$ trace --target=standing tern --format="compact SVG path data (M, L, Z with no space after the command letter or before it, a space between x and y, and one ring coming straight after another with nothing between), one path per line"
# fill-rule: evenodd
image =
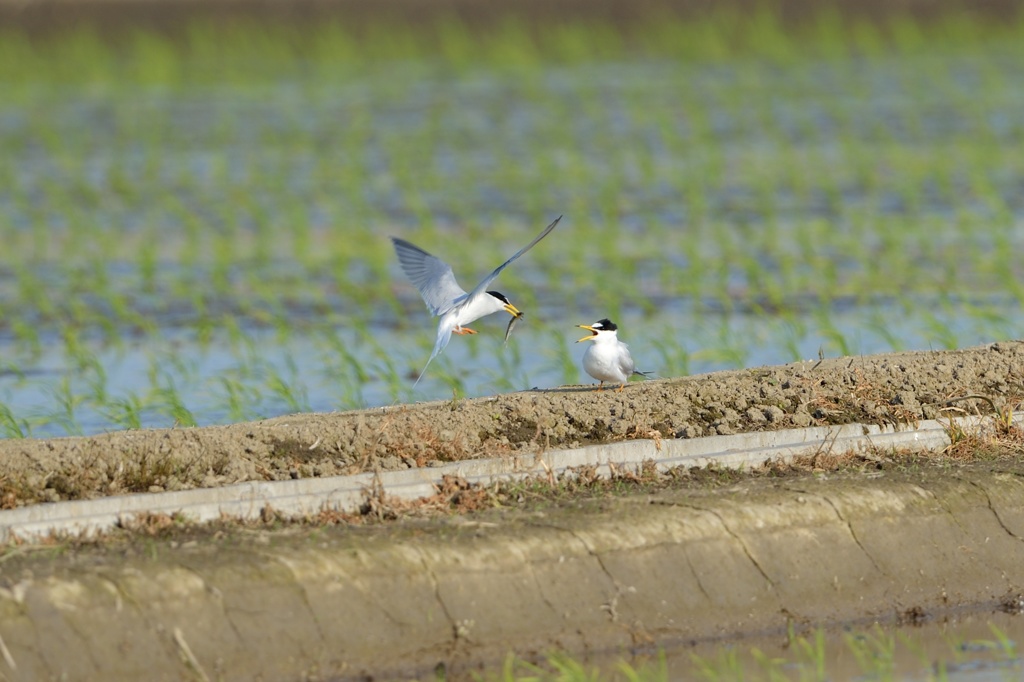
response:
M618 391L623 390L625 384L632 375L648 376L649 372L641 372L636 369L627 345L617 338L617 325L605 318L590 325L576 325L577 327L588 330L591 334L575 342L591 341L595 342L586 350L582 360L585 371L592 377L600 381L598 391L602 390L604 381L620 383Z
M488 275L468 294L459 286L450 265L407 241L399 238L391 238L402 268L406 275L418 289L432 315L440 317L435 345L432 353L414 385L418 384L430 363L447 345L452 334L477 334L466 325L484 316L504 310L513 316L505 336L511 331L512 323L524 316L501 292L487 291L487 287L495 280L504 269L534 246L555 228L562 216L559 216L526 246L513 255Z

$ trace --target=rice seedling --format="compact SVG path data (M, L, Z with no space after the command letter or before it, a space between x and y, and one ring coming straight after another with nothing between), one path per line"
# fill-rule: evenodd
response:
M170 426L197 426L197 421L193 413L186 405L181 394L172 382L151 389L149 398L153 411L160 415L171 418Z
M55 423L66 433L70 435L78 435L83 432L77 414L84 401L84 397L76 392L69 377L65 376L54 386L47 386L46 390L50 395L52 403L56 410L39 416L42 424Z
M112 398L101 402L100 413L106 421L120 429L139 429L143 427L144 412L147 408L145 401L135 393L130 393L122 397Z
M31 430L27 420L23 418L16 417L8 405L4 403L0 403L0 430L5 438L24 438L31 435Z
M265 384L270 394L284 405L289 412L296 413L310 411L310 406L307 388L300 383L299 374L294 358L286 355L285 360L286 376L282 376L274 366L267 367L265 371L266 375Z
M243 382L229 374L222 374L217 377L217 381L223 394L218 401L213 402L213 409L223 409L228 420L235 422L257 418L258 414L253 407L260 401L261 395L259 391L247 385Z
M788 360L793 362L806 359L805 354L801 350L801 343L807 335L807 329L803 321L795 316L789 316L782 319L782 345L785 350Z
M861 670L868 671L879 678L886 679L893 677L895 670L895 653L897 642L895 635L877 631L852 634L847 634L845 638L847 647L851 652Z
M819 308L816 314L816 320L818 331L818 335L822 342L819 353L829 356L849 356L854 352L854 348L847 336L835 323L829 311L824 308Z
M958 347L958 340L955 332L948 323L930 310L924 310L920 312L925 326L925 334L930 343L934 343L937 348L950 349Z
M745 641L697 646L697 651L658 648L655 654L633 653L628 659L620 656L577 657L562 651L548 652L538 660L527 660L510 653L498 668L475 673L474 679L485 681L600 680L621 680L641 682L675 679L697 679L726 682L747 680L771 682L789 680L863 679L885 680L908 679L946 680L959 675L997 679L1014 679L1020 667L1014 642L997 624L989 623L990 632L974 640L960 634L979 630L968 623L954 623L952 632L935 638L935 626L913 629L876 627L870 630L833 633L820 629L800 635L790 629L782 646L777 642L767 641L760 644Z
M40 334L40 330L38 325L29 320L18 317L14 317L9 323L16 344L20 351L29 358L37 358L42 354L43 344Z
M866 323L866 329L879 337L884 342L885 347L893 351L901 351L906 347L903 339L893 328L893 322L891 317L895 311L890 307L884 308L876 308L869 313L869 318Z

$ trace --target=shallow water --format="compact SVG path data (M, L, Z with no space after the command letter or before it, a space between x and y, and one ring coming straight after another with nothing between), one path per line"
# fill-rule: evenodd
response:
M373 73L355 73L338 65L315 64L289 79L137 88L22 86L0 108L0 236L10 248L0 258L0 433L47 436L130 427L220 423L303 410L330 410L583 382L576 325L611 316L641 368L665 377L839 355L954 347L1024 337L1024 260L1024 156L1012 153L1024 139L1024 69L1015 50L996 45L981 49L770 64L747 59L698 64L650 59L448 69L427 63L394 63ZM560 212L567 216L557 230L494 285L529 315L506 349L500 342L506 319L496 316L479 322L480 337L454 339L413 392L412 383L428 357L436 326L400 272L385 237L400 234L449 260L466 288Z
M218 331L201 342L193 332L177 329L157 338L146 336L125 339L116 348L96 339L88 365L78 366L58 347L49 347L25 374L0 374L0 402L15 406L33 425L32 436L48 436L97 432L134 425L119 402L138 398L140 426L175 425L174 400L180 401L200 426L303 411L328 411L389 404L401 401L473 396L575 383L595 383L580 367L586 344L575 344L586 333L573 327L605 316L601 311L578 314L549 304L517 326L507 347L501 342L505 317L496 315L476 325L479 336L455 337L445 352L434 361L415 390L412 383L428 357L435 323L426 311L414 311L401 331L392 325L373 326L363 335L344 328L315 328L282 336L270 329L252 328L233 340ZM639 369L665 377L847 355L866 355L898 349L934 349L971 346L1009 337L1015 327L988 312L999 302L945 303L925 299L910 306L890 301L832 311L825 320L817 312L775 317L758 314L707 314L671 305L648 317L631 310L620 319L620 337L629 344ZM68 395L80 400L70 415L63 410L62 377L70 377ZM943 329L943 344L935 344L927 334L931 325ZM392 355L393 368L385 366L384 354ZM17 353L12 344L0 352Z
M784 635L746 639L722 644L711 643L666 649L669 679L770 680L897 680L901 681L948 680L952 682L1007 682L1024 678L1024 660L1019 652L1024 636L1024 618L1018 614L978 612L966 613L913 625L866 625L837 630L823 630L819 641L816 633L807 633L791 641ZM718 676L707 676L706 670L716 671Z
M942 680L950 682L1009 682L1024 678L1024 664L1019 647L1024 638L1024 618L1019 614L984 609L947 614L938 618L924 618L915 624L869 623L758 635L722 641L684 642L654 641L627 651L569 655L564 662L557 654L546 653L550 660L532 661L536 668L520 663L511 676L487 670L474 674L473 679L494 680L503 679L704 680L709 682L860 681L920 682ZM580 670L577 676L537 675L538 671L552 669Z

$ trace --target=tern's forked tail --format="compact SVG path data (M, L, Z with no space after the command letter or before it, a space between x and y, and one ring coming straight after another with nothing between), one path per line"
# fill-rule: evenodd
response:
M438 329L438 334L433 351L426 364L414 383L413 388L414 390L422 378L433 359L441 353L447 345L451 337L453 331L452 327L443 328Z

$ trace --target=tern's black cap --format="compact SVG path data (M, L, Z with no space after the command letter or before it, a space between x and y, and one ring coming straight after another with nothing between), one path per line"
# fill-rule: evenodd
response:
M486 293L500 300L506 304L510 304L510 302L505 295L499 292L495 291L487 291Z

